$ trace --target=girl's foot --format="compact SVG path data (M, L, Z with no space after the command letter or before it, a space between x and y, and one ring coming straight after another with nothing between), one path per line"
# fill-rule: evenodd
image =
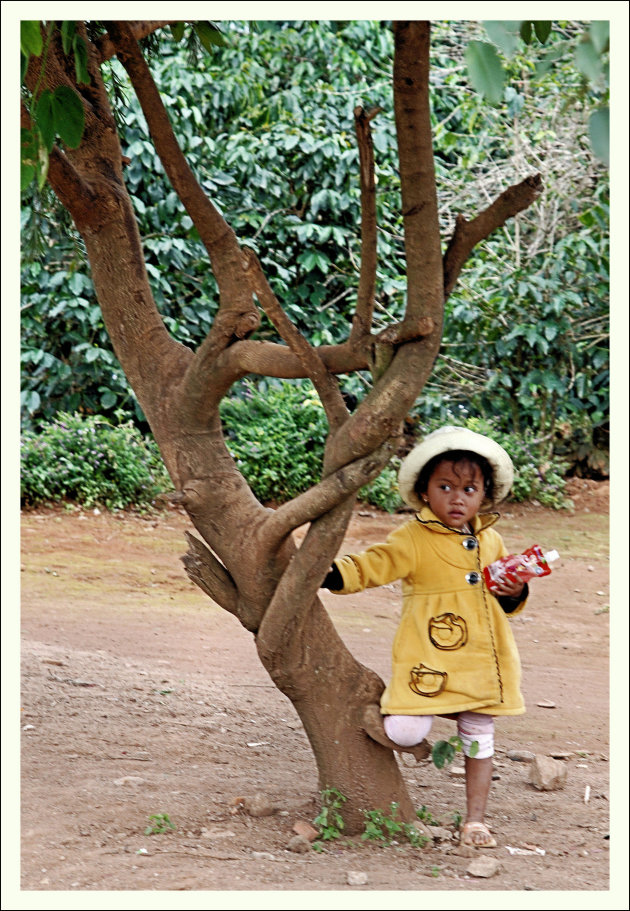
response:
M460 832L460 844L480 848L489 848L496 847L496 842L489 829L483 822L475 821L463 823Z

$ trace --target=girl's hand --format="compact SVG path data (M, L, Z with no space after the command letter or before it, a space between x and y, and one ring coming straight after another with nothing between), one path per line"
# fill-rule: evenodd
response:
M517 580L513 581L504 580L496 585L493 592L494 596L501 596L505 597L516 598L520 596L524 587L524 583Z

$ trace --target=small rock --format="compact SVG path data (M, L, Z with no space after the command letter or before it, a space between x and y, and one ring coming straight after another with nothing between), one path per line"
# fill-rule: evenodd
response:
M125 776L115 780L114 784L121 786L138 786L142 784L146 783L144 778L137 776Z
M465 776L466 772L464 767L455 766L450 768L449 774L454 777L460 777Z
M484 857L476 857L467 868L467 873L473 876L481 878L489 878L497 874L501 868L499 861L495 858L483 856Z
M558 760L568 760L573 756L573 752L561 751L553 751L548 754L551 758Z
M564 788L567 778L568 767L564 762L553 759L549 757L537 756L532 765L530 773L530 782L539 790L554 790Z
M428 830L433 840L438 842L443 841L451 841L453 836L452 831L446 827L436 826L430 826Z
M535 758L535 754L531 752L527 751L522 751L514 750L507 753L507 758L513 761L520 762L529 763L533 762Z
M474 847L467 845L460 844L455 847L448 853L459 856L469 858L478 857L478 851Z
M303 838L310 842L315 841L319 835L318 831L310 824L302 820L298 820L294 825L292 831Z
M554 708L557 706L556 705L553 701L549 700L542 700L536 703L538 707L550 708Z
M305 837L301 835L294 835L287 844L287 850L297 853L308 853L311 849L311 842Z
M252 817L264 817L273 815L276 811L276 807L269 798L264 794L259 792L249 797L244 798L242 804L245 811Z
M363 872L355 871L348 871L347 876L347 881L349 885L353 886L357 886L366 885L368 882L368 877L367 873Z
M254 859L260 860L264 860L275 861L275 857L272 853L263 851L263 852L252 851L252 855Z

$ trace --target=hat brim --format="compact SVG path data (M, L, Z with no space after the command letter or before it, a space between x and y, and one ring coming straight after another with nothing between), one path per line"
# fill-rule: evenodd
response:
M403 461L398 476L400 494L403 500L414 509L419 510L425 505L415 491L415 484L420 473L426 464L436 456L455 450L461 450L473 452L487 460L493 470L494 492L492 500L487 500L481 505L488 508L502 501L508 495L514 479L514 470L511 458L503 448L493 440L466 428L447 427L431 433L424 441L415 447Z

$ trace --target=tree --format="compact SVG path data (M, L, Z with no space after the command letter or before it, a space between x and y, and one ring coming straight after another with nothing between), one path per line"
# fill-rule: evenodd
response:
M357 490L377 475L395 450L402 422L431 372L441 341L444 304L474 246L535 200L541 185L536 174L507 189L471 221L459 216L446 250L442 252L436 193L429 100L430 23L401 21L394 26L393 90L406 261L407 297L403 319L377 332L373 331L377 257L374 152L370 129L376 110L355 109L355 127L360 159L361 218L361 262L354 315L348 336L341 344L313 346L283 310L252 250L243 246L195 177L175 137L176 108L166 109L139 42L168 22L42 23L28 32L22 122L34 175L48 182L71 216L86 246L96 293L113 346L152 430L181 502L200 537L191 535L184 562L190 578L255 636L258 653L271 678L296 707L314 751L322 789L334 787L348 797L344 815L350 833L361 825L363 808L384 808L397 801L405 819L414 814L391 749L375 720L383 684L376 674L359 664L344 646L316 593L343 539ZM219 291L219 306L207 336L195 351L173 339L155 304L133 207L125 185L122 145L101 67L115 54L124 67L139 99L156 151L173 188L205 246ZM325 408L329 427L321 482L274 511L257 502L226 448L219 412L220 402L236 381L248 374L311 380ZM353 413L347 409L336 377L357 370L371 370L373 385ZM282 342L255 338L263 315L275 328ZM308 530L299 548L291 532L308 523ZM67 104L73 130L54 112ZM182 23L170 23L181 34Z

